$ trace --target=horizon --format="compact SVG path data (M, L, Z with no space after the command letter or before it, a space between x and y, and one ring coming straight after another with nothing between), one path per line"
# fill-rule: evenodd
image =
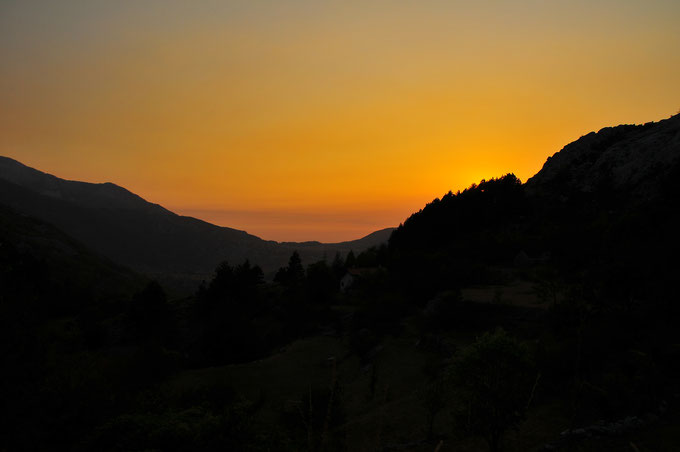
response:
M584 134L620 124L656 122L678 112L680 64L675 43L680 42L680 3L667 1L553 2L547 5L527 0L506 5L499 2L420 2L325 3L297 0L289 3L219 2L120 4L77 1L8 1L0 5L0 153L60 178L100 183L110 181L178 214L245 231L267 240L336 242L355 240L380 229L397 226L433 199L486 179L513 173L524 182L538 172L547 158Z

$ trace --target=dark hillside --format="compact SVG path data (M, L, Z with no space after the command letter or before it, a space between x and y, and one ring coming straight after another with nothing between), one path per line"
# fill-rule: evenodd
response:
M224 260L235 263L248 259L261 266L268 277L272 277L278 268L284 265L292 252L298 250L306 261L313 262L325 257L330 259L338 252L344 255L351 250L358 252L387 240L392 229L377 231L359 240L330 244L315 242L297 243L266 241L240 230L218 226L190 217L181 216L149 202L121 187L110 183L95 184L64 180L28 167L7 157L0 157L0 202L18 211L53 224L94 250L117 262L149 275L177 284L190 294L202 280L207 280L216 266Z
M503 177L481 182L455 194L450 192L440 199L436 199L406 220L392 235L389 242L392 269L398 280L405 284L408 291L420 296L430 297L438 290L488 281L497 277L487 266L510 263L516 254L522 249L524 238L520 233L520 228L530 210L530 205L526 199L521 182L514 175L510 174Z
M221 228L193 218L179 216L160 207L146 202L123 189L112 184L90 184L83 190L79 190L81 183L68 181L64 196L53 196L49 193L43 193L0 179L2 186L0 201L20 211L42 219L56 225L79 239L97 251L119 262L129 265L138 270L148 272L189 273L208 273L223 257L241 261L247 256L255 259L275 245L235 229ZM112 194L124 194L124 200L115 198ZM44 175L51 180L53 176ZM111 203L110 198L118 200Z
M0 250L2 254L4 286L5 291L24 279L29 285L32 277L36 277L36 286L40 286L39 280L51 287L51 291L48 309L56 312L66 309L73 299L82 298L88 303L113 301L132 294L144 284L144 279L130 270L114 263L94 253L78 242L49 224L16 212L8 207L0 205Z
M680 115L664 121L638 126L617 126L586 135L550 158L542 170L523 185L512 175L482 182L456 194L449 193L408 218L393 234L389 243L395 271L399 272L401 281L410 281L420 291L441 286L455 287L497 280L499 276L491 267L509 266L520 252L535 258L549 259L552 266L560 268L564 277L581 279L593 277L604 284L601 273L605 272L613 285L628 287L635 293L634 298L648 298L657 282L667 282L676 265L671 250L678 249L679 212L677 202L680 190Z

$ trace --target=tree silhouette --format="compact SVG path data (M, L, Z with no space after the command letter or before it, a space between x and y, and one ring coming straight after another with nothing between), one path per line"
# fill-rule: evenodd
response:
M309 299L312 303L323 304L330 302L333 295L339 289L339 280L335 275L331 267L323 260L309 265L307 271L307 287Z
M525 346L500 329L491 334L486 333L464 351L462 355L452 366L452 379L458 400L455 417L462 428L472 434L482 436L486 441L491 452L501 451L502 437L508 429L517 427L525 415L534 380L533 364Z
M150 281L143 290L135 294L132 301L128 315L129 323L134 340L149 341L161 343L167 342L170 338L173 328L173 320L164 290L157 281Z
M336 252L336 253L331 265L332 270L335 276L339 280L343 276L346 270L345 264L341 256L340 252Z
M345 267L348 268L354 267L356 264L356 259L355 255L351 249L347 255L345 262Z
M289 260L287 267L281 267L275 276L274 281L288 287L297 287L301 286L305 278L305 272L298 252L294 251Z

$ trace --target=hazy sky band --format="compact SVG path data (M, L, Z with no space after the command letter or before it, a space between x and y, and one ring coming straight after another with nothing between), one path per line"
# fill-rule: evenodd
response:
M258 212L250 218L239 213L241 224L228 224L274 240L346 240L399 222L434 197L477 181L512 171L524 180L539 170L546 157L583 134L607 125L658 120L677 112L680 105L680 1L465 2L441 1L320 2L316 1L179 2L21 1L0 2L0 153L61 177L98 182L113 181L152 201L182 211ZM263 230L262 212L304 212L326 220L294 237L294 221L277 237L274 228Z

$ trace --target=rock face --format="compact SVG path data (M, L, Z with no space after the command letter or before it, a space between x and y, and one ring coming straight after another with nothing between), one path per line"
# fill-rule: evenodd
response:
M591 192L598 189L606 188L626 191L635 198L647 199L657 194L662 181L680 166L680 113L666 120L642 125L623 125L605 128L596 133L592 132L569 144L547 160L540 172L526 182L527 192L531 194L539 192L567 192L572 191Z

